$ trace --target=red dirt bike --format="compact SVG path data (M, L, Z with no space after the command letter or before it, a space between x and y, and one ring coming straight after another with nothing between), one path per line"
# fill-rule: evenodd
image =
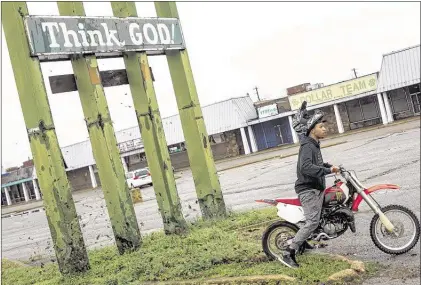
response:
M369 188L364 187L358 179L354 171L340 167L340 175L335 175L336 179L333 186L324 191L325 198L319 226L313 234L309 237L308 241L317 241L333 239L339 237L349 229L355 233L354 212L357 212L362 199L366 202L375 214L371 221L370 230L371 239L377 247L385 253L398 255L408 252L417 244L420 236L420 222L413 212L405 207L397 205L380 206L370 193L384 189L398 190L399 186L391 184L376 185ZM271 224L265 231L262 238L263 249L268 258L275 260L284 251L301 226L305 224L305 219L299 198L285 198L272 200L266 199L255 201L275 206L278 210L278 215L282 220ZM301 254L305 248L305 243L300 250Z

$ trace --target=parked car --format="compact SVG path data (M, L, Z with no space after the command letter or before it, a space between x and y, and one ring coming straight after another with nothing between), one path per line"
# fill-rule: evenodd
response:
M150 172L148 168L144 168L129 172L126 175L127 183L131 189L132 188L141 187L141 186L148 185L152 186L153 185L151 176Z

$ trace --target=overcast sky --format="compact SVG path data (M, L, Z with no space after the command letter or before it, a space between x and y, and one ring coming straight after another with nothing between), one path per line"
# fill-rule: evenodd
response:
M257 85L263 98L275 98L284 94L285 88L306 82L329 84L352 78L352 68L356 68L358 76L379 71L383 54L420 43L420 3L211 3L177 3L200 101L202 106L233 97L245 96L248 92L255 101L254 89ZM25 159L32 158L5 39L2 28L2 141L2 167L19 166ZM61 147L89 139L77 91L52 95L48 83L48 76L72 73L71 62L43 63L42 68L59 142ZM104 89L116 131L137 125L128 85ZM156 91L162 116L168 116L178 112L165 56L150 57L150 64L154 70ZM83 2L87 16L112 16L111 2ZM58 10L55 2L28 2L29 13L33 15L58 15ZM136 3L139 17L156 17L153 2ZM119 69L125 67L122 59L99 60L101 70Z

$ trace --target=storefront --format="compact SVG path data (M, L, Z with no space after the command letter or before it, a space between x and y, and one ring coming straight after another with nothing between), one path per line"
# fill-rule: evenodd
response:
M322 110L325 114L326 125L330 134L341 133L352 130L382 123L387 121L383 104L383 100L377 96L377 73L367 75L330 85L317 89L294 95L288 97L291 105L291 109L295 111L299 109L303 101L307 101L308 110L318 109Z
M38 181L34 175L34 170L33 165L29 167L21 168L8 173L2 174L1 197L1 206L7 206L27 202L31 200L38 200L42 198L42 195L39 189Z
M411 47L384 55L383 57L381 69L379 77L379 82L377 92L383 96L389 123L390 122L418 115L420 115L420 103L421 99L420 92L420 58L420 45Z
M293 143L292 133L289 125L288 118L284 117L277 119L255 124L252 127L256 138L256 142L258 150L262 150L266 149L280 146L285 144L289 144Z
M276 147L281 146L286 144L290 144L294 142L292 130L290 126L288 118L285 114L289 112L281 112L286 109L290 109L289 106L282 105L282 110L280 111L278 99L266 102L259 102L256 107L257 107L258 118L249 122L248 123L247 133L248 141L251 146L253 152ZM249 136L251 132L253 136ZM254 137L254 141L250 140Z
M338 104L338 108L341 115L342 122L343 126L345 132L351 130L362 128L374 125L381 124L382 120L378 101L376 95L373 95L362 98L353 100Z

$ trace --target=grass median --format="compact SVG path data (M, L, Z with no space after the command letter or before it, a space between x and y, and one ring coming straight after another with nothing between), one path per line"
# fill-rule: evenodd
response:
M63 276L59 273L57 265L53 263L41 266L26 266L22 264L16 264L11 261L2 260L2 284L44 284L73 284L142 284L149 281L166 281L199 280L197 284L202 280L213 278L246 276L273 275L283 274L292 277L305 284L319 284L324 281L333 273L350 268L348 263L328 256L313 254L298 256L298 261L302 267L296 270L287 268L276 261L268 261L261 249L261 235L267 223L276 218L276 208L266 208L243 213L231 214L228 218L216 222L208 221L200 221L193 223L190 227L190 233L186 236L167 236L159 231L143 237L143 245L139 251L123 255L119 255L115 246L89 251L91 269L86 273L68 276ZM286 280L281 284L288 284Z

